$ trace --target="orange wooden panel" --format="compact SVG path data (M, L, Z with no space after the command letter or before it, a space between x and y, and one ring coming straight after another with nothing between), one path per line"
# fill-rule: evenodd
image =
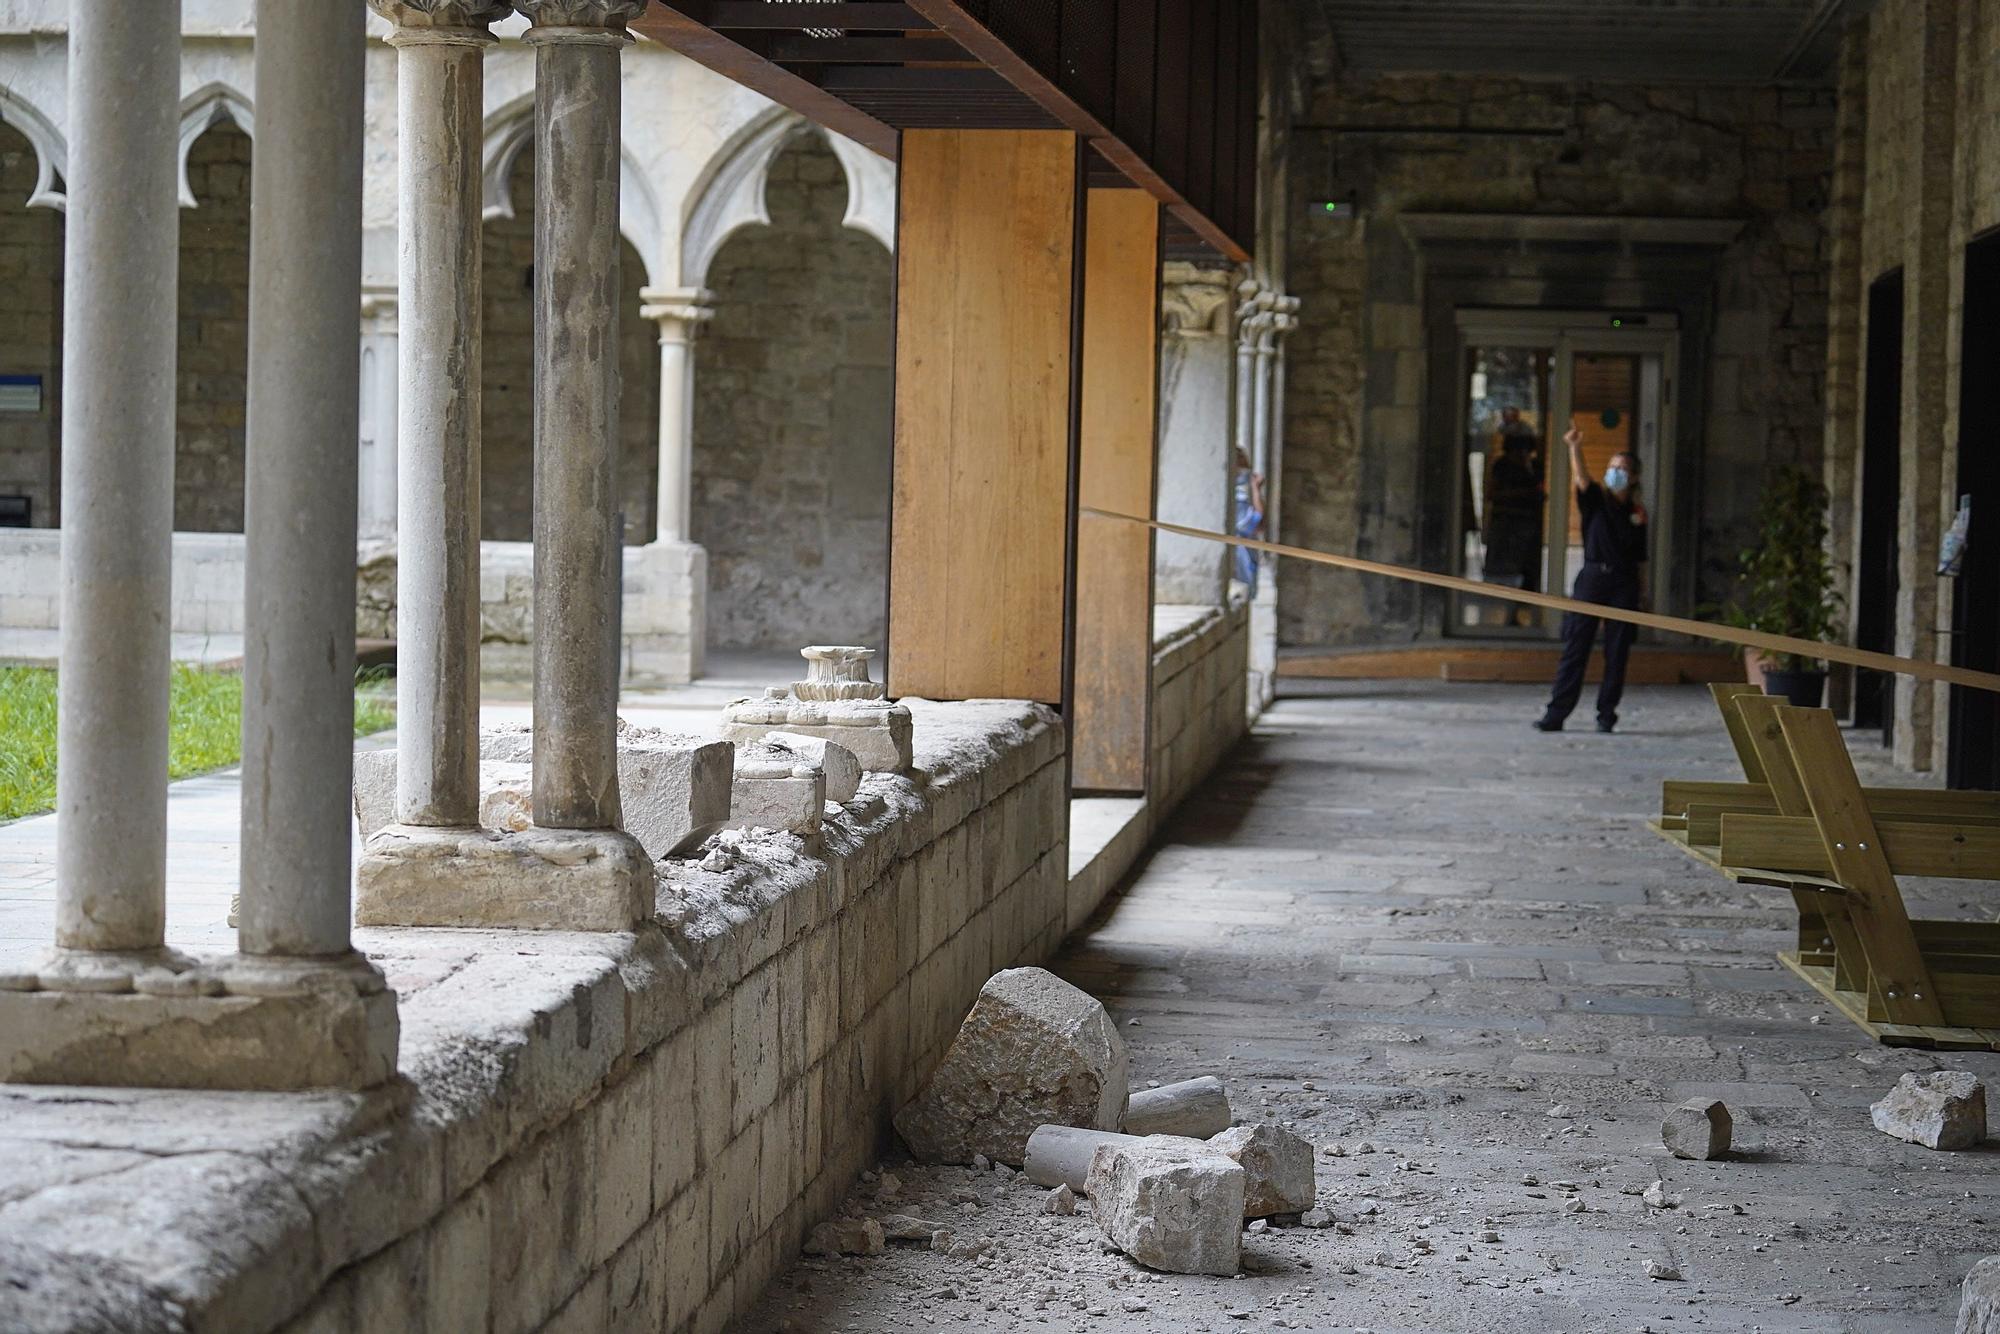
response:
M911 131L904 132L899 174L896 413L888 679L891 693L943 699L1001 697L1063 702L1068 545L1074 526L1071 492L1071 383L1078 140L1068 131Z
M1079 493L1082 505L1149 517L1153 514L1158 350L1159 215L1157 201L1138 189L1090 189L1086 217L1083 355L1080 425ZM1085 790L1139 792L1145 790L1152 649L1152 531L1138 525L1084 518L1078 531L1072 766L1072 786Z

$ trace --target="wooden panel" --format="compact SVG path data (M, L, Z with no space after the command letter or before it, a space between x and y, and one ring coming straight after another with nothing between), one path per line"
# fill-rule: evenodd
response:
M1755 691L1735 695L1733 701L1742 729L1731 726L1731 735L1749 780L1769 783L1779 814L1800 816L1812 813L1794 757L1787 743L1776 713L1783 701ZM1727 719L1731 701L1718 695Z
M1862 792L1871 813L1879 820L1912 820L1936 823L2000 823L2000 792L1894 787L1863 787ZM1714 805L1752 813L1776 812L1776 804L1767 785L1747 783L1668 779L1662 782L1662 814L1683 815L1692 804Z
M1074 526L1072 381L1078 142L1069 131L906 131L902 144L897 269L897 361L888 680L891 693L942 699L998 697L1062 703L1066 644L1066 571Z
M1559 645L1526 644L1503 646L1434 642L1403 647L1371 649L1340 649L1309 653L1288 653L1279 661L1278 676L1285 678L1334 679L1440 679L1459 681L1546 683L1554 676L1560 652ZM1741 668L1730 651L1636 645L1628 665L1628 685L1701 683L1740 676ZM1602 653L1594 653L1586 669L1586 682L1602 679Z
M1079 496L1083 505L1151 517L1154 503L1160 222L1157 201L1135 189L1091 189L1086 212L1083 359L1080 416ZM1078 528L1072 782L1075 789L1142 793L1146 785L1152 643L1152 530L1134 524L1085 519Z

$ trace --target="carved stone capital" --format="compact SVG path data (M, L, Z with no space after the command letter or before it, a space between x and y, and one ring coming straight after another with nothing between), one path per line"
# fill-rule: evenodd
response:
M640 293L641 304L640 311L641 318L662 324L663 333L672 331L691 332L693 328L713 317L714 292L701 288L644 288ZM668 326L679 326L671 331Z
M538 28L601 28L622 32L630 21L644 14L648 0L511 0L512 7Z
M367 0L374 12L397 27L399 35L415 35L433 31L442 35L449 33L461 37L479 37L487 27L511 13L506 0Z
M1228 332L1229 304L1233 285L1231 271L1202 268L1179 260L1166 263L1163 273L1162 326L1165 333L1182 337L1226 336Z

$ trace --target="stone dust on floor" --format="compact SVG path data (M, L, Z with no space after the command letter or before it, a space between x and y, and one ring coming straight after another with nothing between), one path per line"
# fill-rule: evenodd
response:
M2000 1151L1936 1153L1873 1130L1867 1108L1909 1070L1970 1069L1991 1083L2000 1055L1893 1050L1875 1045L1775 961L1796 920L1781 892L1732 886L1647 832L1662 777L1739 778L1715 711L1701 688L1635 689L1619 735L1533 733L1540 695L1529 687L1357 681L1281 702L1173 819L1129 885L1050 967L1109 1006L1132 1053L1134 1088L1211 1073L1225 1080L1238 1121L1274 1120L1316 1143L1322 1227L1273 1227L1245 1236L1244 1273L1232 1280L1153 1274L1105 1247L1084 1206L1074 1218L1042 1213L1044 1191L1002 1169L922 1168L888 1145L881 1176L857 1186L843 1212L917 1215L951 1230L946 1250L894 1246L879 1256L804 1258L775 1283L745 1328L755 1331L1296 1329L1394 1331L1950 1330L1964 1271L2000 1245ZM1734 1112L1736 1153L1721 1162L1677 1161L1660 1144L1662 1113L1694 1095L1721 1097ZM1965 882L1910 882L1904 886L1915 916L1993 918L2000 900ZM1855 742L1864 782L1909 784L1865 740Z

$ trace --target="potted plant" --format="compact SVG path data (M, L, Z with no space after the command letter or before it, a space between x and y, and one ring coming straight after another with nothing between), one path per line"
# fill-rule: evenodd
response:
M1730 625L1797 638L1826 642L1840 632L1841 601L1827 555L1826 492L1812 472L1800 467L1785 467L1773 473L1759 505L1756 541L1741 552L1738 582L1725 618ZM1752 673L1762 666L1764 693L1783 696L1795 706L1818 707L1823 699L1826 674L1825 661L1795 654L1774 655L1746 649Z

